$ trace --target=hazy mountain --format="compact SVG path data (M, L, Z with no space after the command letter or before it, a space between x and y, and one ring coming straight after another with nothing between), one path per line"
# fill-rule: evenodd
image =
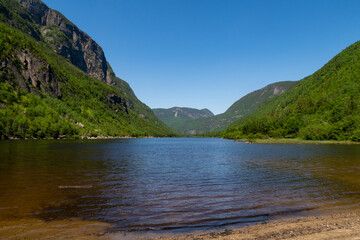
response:
M297 82L287 81L270 84L263 88L250 93L238 100L224 113L218 115L202 114L196 115L192 112L185 111L184 113L192 113L194 117L190 117L190 115L184 114L182 109L190 109L188 108L182 108L160 109L152 109L158 118L174 129L187 134L200 134L208 132L224 130L228 126L235 121L254 112L259 106L273 97L283 93L293 86ZM204 110L195 110L199 113L210 111L206 109Z
M198 119L209 118L214 116L214 115L210 110L206 109L202 109L200 110L192 108L173 107L173 108L168 109L160 108L153 109L153 111L157 117L169 126L177 131L189 134L195 134L195 132L192 132L188 127L192 120Z

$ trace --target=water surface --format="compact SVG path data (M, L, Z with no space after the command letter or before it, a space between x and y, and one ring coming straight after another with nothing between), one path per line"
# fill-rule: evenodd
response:
M114 231L133 231L156 230L187 231L197 229L207 229L263 221L276 216L325 207L357 206L360 195L360 145L294 145L248 144L229 140L202 138L179 138L175 139L140 139L88 140L0 141L0 221L30 218L36 218L48 221L55 221L71 219L81 219L89 221L100 221L110 223Z

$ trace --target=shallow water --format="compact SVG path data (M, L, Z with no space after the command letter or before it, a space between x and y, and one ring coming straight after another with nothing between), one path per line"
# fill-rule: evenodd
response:
M227 140L203 138L177 138L175 139L137 139L91 140L0 141L0 221L34 218L46 221L58 221L70 219L77 219L110 223L113 231L132 231L153 230L188 231L196 229L207 229L263 221L273 217L325 207L335 208L345 206L357 206L360 195L360 145L295 145L249 144Z

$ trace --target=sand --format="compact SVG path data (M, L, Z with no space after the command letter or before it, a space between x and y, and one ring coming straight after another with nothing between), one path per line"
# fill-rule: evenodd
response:
M143 240L147 239L162 240L207 240L211 239L224 240L245 240L254 239L258 240L273 239L311 240L316 239L322 240L329 239L360 239L360 209L344 209L342 210L330 210L309 216L296 216L274 219L270 221L236 229L229 229L213 231L174 234L136 233L126 233L122 232L112 233L107 232L110 226L107 223L82 221L77 220L65 221L45 222L40 220L6 221L0 221L0 239L88 239L93 240L97 239L101 240L105 239L120 240Z
M126 240L130 239L139 240L151 239L162 240L208 240L212 239L221 240L248 240L252 239L256 240L275 239L310 240L317 239L321 240L336 239L360 239L360 210L345 210L347 211L332 210L332 211L319 214L312 216L303 216L282 218L241 228L203 233L173 234L174 235L167 234L162 236L154 234L145 234L141 235L137 234L129 234L119 233L108 236L110 239L117 240L122 239Z
M259 240L268 239L291 239L295 240L314 239L360 239L360 211L351 211L349 210L345 212L334 212L315 216L301 217L293 219L282 219L255 225L235 230L227 230L219 232L198 235L182 236L166 238L157 238L160 239L177 239L181 240L190 239L213 239L224 240L237 239L241 240L250 239L255 239Z
M77 219L56 221L44 221L39 219L29 218L28 219L0 221L0 240L16 240L20 239L33 240L43 240L64 239L71 240L69 239L82 240L101 240L108 239L106 236L106 230L111 226L105 223L93 221L85 221Z

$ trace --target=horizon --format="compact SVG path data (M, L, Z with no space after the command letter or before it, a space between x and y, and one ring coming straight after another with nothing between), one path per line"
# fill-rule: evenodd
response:
M150 2L145 0L123 1L107 1L107 3L95 1L65 1L43 0L45 4L61 13L91 37L103 48L106 57L117 76L128 82L138 98L151 108L169 108L177 106L199 109L207 108L216 115L224 112L235 102L245 95L269 84L281 81L297 81L315 72L341 51L360 39L360 33L353 30L353 26L360 22L360 17L357 12L360 2L354 1L239 1L229 0L220 2L215 0L178 1L155 0Z

